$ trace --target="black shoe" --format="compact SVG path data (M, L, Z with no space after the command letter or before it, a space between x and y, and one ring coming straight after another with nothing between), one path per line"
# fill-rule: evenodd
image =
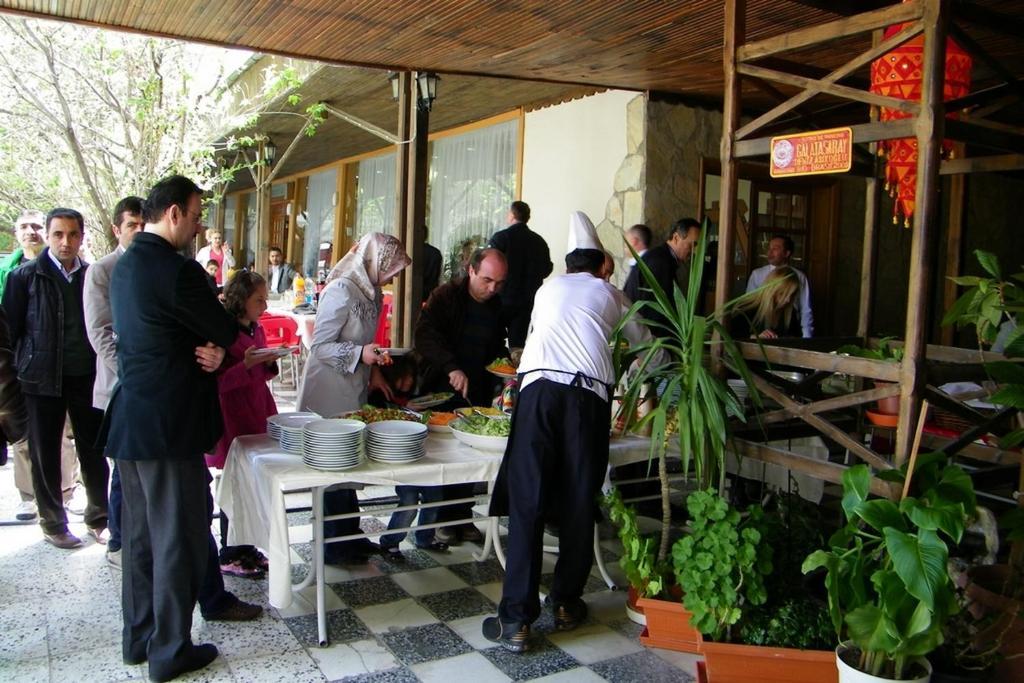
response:
M246 621L251 621L259 617L264 609L261 606L248 603L238 599L235 600L231 605L220 611L210 615L203 615L204 620L209 621L229 621L233 622Z
M489 641L497 643L509 651L516 653L521 653L528 650L529 626L524 624L514 623L502 623L499 617L488 617L482 623L482 633Z
M139 665L145 663L147 659L146 643L144 643L139 646L131 647L131 645L123 655L123 662L127 665Z
M549 595L544 602L545 606L550 607L553 615L556 630L561 631L567 631L572 630L579 626L587 616L588 610L586 604L580 599L568 602L554 602Z
M160 682L169 681L182 675L205 667L214 661L218 655L218 649L212 644L193 645L187 654L165 665L156 666L150 661L149 676L151 681Z
M483 533L472 523L464 523L456 527L462 541L473 543L482 543L484 539Z

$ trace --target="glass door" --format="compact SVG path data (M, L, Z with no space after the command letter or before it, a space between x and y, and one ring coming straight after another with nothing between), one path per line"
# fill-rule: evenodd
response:
M808 221L809 191L805 188L797 188L775 185L763 185L755 183L753 187L755 209L751 222L751 258L748 265L750 271L767 264L767 251L772 237L776 235L785 235L793 239L794 249L789 264L807 273L807 257L810 252L810 231Z

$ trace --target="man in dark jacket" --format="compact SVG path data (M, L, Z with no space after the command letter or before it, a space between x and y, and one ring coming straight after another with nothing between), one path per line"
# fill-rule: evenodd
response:
M103 414L92 406L92 394L95 377L95 355L87 339L83 307L83 289L87 265L78 256L84 234L84 219L78 211L60 208L52 210L46 218L46 240L48 245L37 258L21 266L10 274L3 295L3 306L8 317L18 373L27 406L32 479L44 539L63 550L82 546L81 540L69 533L61 486L61 451L65 417L70 416L75 442L88 501L84 515L90 536L104 544L107 521L107 487L109 470L101 449L95 446Z
M649 268L663 291L672 300L678 267L688 264L695 244L700 235L700 223L691 218L684 218L673 224L666 242L643 253L641 259ZM634 302L641 300L652 300L653 296L639 268L633 267L623 289L625 294ZM654 324L650 331L657 336L664 336L669 333L658 325L667 323L663 317L645 310L642 315Z
M5 310L0 306L0 441L16 443L25 438L27 430L27 415L14 361L14 357Z
M447 283L435 289L424 308L416 325L414 341L417 353L422 357L426 366L424 385L427 391L444 391L454 389L469 405L488 406L500 388L500 381L485 369L493 360L509 355L505 345L506 330L502 322L501 304L496 296L503 286L508 270L504 256L496 248L475 251L469 263L467 276L457 283ZM421 512L420 523L431 523L435 515L438 521L451 521L471 517L472 504L460 504L439 509L430 507ZM441 528L435 534L439 542L454 543L460 540L475 541L482 539L479 530L468 522L456 526ZM449 500L466 497L472 494L473 485L444 486L443 499Z
M422 303L426 302L433 291L440 283L441 276L443 268L443 258L439 249L425 241L423 253L423 265L420 271L422 280L421 289ZM424 240L429 239L429 229L424 226Z
M123 543L123 656L126 663L139 664L148 659L150 680L165 681L207 665L217 657L217 648L211 644L194 645L191 640L192 614L209 559L208 474L202 453L211 449L223 431L214 372L237 334L237 326L211 292L201 265L179 253L200 231L201 190L187 178L175 175L154 185L144 205L145 232L139 233L114 268L110 285L111 312L118 337L119 381L111 395L107 416L109 430L107 453L118 461L123 491L122 525Z
M541 236L529 229L530 207L523 201L513 201L508 216L509 227L494 234L490 241L490 246L499 250L505 255L508 263L508 278L500 295L508 328L509 347L523 348L528 331L536 292L553 268L547 243Z

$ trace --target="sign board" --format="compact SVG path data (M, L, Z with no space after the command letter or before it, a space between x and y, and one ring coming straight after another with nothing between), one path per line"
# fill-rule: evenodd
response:
M852 163L852 131L849 127L772 137L770 147L770 174L772 178L846 172L850 170Z

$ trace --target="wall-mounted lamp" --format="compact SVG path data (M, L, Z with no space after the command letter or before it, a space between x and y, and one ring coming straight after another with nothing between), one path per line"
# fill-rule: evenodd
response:
M277 153L277 149L273 142L268 138L263 147L263 159L268 166L272 165L276 158Z
M399 76L401 75L396 71L388 71L387 77L391 85L393 100L398 102L399 96L400 80Z
M437 88L440 77L436 74L432 72L422 72L417 72L418 100L418 106L423 110L430 111L433 103L437 95Z

